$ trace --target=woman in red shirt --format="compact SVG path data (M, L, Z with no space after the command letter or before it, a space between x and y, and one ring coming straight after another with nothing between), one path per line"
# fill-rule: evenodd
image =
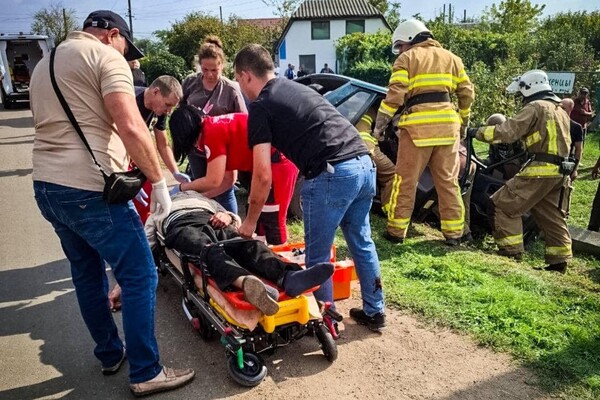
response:
M171 194L181 191L192 190L203 193L234 183L225 181L233 176L230 171L252 171L253 163L253 155L248 143L247 121L249 115L239 113L229 114L213 117L207 116L203 117L201 111L190 105L182 105L171 114L169 124L173 142L174 157L177 161L182 162L194 147L205 152L208 161L206 176L180 184L173 189ZM281 244L287 242L286 218L298 172L296 166L277 150L272 149L272 185L267 202L263 208L259 221L257 233L266 236L268 244Z

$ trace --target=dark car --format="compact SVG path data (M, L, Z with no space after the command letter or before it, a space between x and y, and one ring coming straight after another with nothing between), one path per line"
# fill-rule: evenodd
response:
M522 159L523 154L517 155L496 157L503 152L489 152L497 158L483 160L472 152L472 143L468 143L470 158L465 153L461 157L471 160L461 171L461 185L463 192L472 189L471 204L471 228L474 233L483 232L491 232L491 228L487 214L490 202L489 197L503 185L507 177L503 172L506 163L513 163L517 160ZM313 74L296 79L296 82L309 86L321 94L336 107L336 109L355 126L365 112L371 107L379 108L379 104L385 97L387 92L386 88L345 76L330 74ZM439 216L437 212L437 199L432 177L427 168L421 178L418 185L413 216L413 220L439 224ZM385 140L379 143L381 150L395 163L398 143L394 127L390 124L385 134ZM300 188L304 179L299 176L288 214L292 217L302 218L302 209L300 199ZM536 237L538 230L531 216L527 215L523 219L524 233L524 238L526 242ZM471 161L477 165L477 171L471 183L464 172L469 170ZM374 208L381 208L377 197L374 201Z

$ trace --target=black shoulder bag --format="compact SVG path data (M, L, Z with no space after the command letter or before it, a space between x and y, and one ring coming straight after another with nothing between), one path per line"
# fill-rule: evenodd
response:
M89 144L71 110L58 87L55 77L54 68L54 62L56 47L51 51L49 67L52 85L61 104L67 116L89 152L95 164L100 171L105 182L103 193L103 199L110 204L124 203L134 198L143 186L146 180L145 176L140 169L136 167L129 171L125 172L114 172L110 175L106 174L96 159Z

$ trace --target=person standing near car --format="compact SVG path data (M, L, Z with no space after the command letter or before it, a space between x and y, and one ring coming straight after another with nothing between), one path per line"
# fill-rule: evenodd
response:
M571 146L569 116L560 106L561 100L553 93L546 73L541 70L530 70L514 80L507 88L508 92L520 92L523 96L523 107L514 117L499 125L468 129L469 136L488 143L512 143L518 140L525 142L529 157L519 172L492 196L490 215L492 221L493 235L501 255L517 259L521 259L524 250L523 237L522 216L530 211L539 228L544 232L546 270L566 273L567 263L572 257L571 240L567 222L572 187L570 176L575 169L576 163L570 161L569 156Z
M388 124L400 109L402 114L398 123L399 133L399 149L396 164L396 170L390 202L383 206L388 215L387 230L383 236L391 242L402 243L406 236L414 206L418 181L425 167L429 166L437 192L442 232L448 245L458 245L463 234L464 224L464 209L458 180L459 166L459 146L461 126L467 125L474 96L474 89L466 73L461 59L435 41L431 32L421 21L411 19L399 24L392 36L392 51L399 55L394 64L386 98L381 103L376 120L374 134L375 138L381 138ZM458 114L455 109L450 97L453 92L458 98Z
M109 375L117 373L127 355L130 368L130 390L137 395L144 395L183 386L194 377L194 370L176 370L161 366L154 329L155 295L157 284L156 267L140 220L131 203L109 204L103 199L104 179L78 134L65 113L51 83L48 57L44 57L36 67L31 82L31 106L35 127L33 155L33 184L36 200L42 214L53 226L71 266L72 279L83 319L96 345L94 353L101 363L102 374ZM144 56L134 45L126 22L118 15L110 11L94 11L84 20L83 31L73 31L55 50L55 80L84 134L98 162L107 173L127 170L130 157L153 184L152 208L159 216L170 213L171 202L157 156L146 126L136 107L132 74L126 61ZM109 308L105 262L110 264L117 282L122 286L123 327L127 344L126 351Z
M223 50L223 46L219 37L212 35L206 38L198 50L199 72L188 77L183 82L183 97L181 102L201 109L204 115L215 116L232 113L247 113L246 105L237 83L223 76L223 70L227 61ZM238 208L233 185L220 187L213 192L204 194L220 203L228 211L238 213ZM195 165L196 160L200 157L203 171L198 171L198 175L192 170L192 178L204 177L206 165L206 154L195 151L190 155L190 164ZM237 178L236 171L229 171L228 174L232 175L231 179L224 180L224 182L235 182Z
M305 179L301 190L306 250L305 260L307 267L328 261L336 230L341 228L354 261L361 286L363 309L355 308L350 311L351 318L377 332L385 327L384 298L378 257L371 235L369 213L375 191L375 170L367 149L355 128L332 105L313 89L285 79L276 79L273 72L273 64L269 51L257 44L249 44L237 53L234 64L235 75L243 93L252 101L249 106L248 132L249 144L253 150L253 170L248 213L238 232L245 237L251 237L269 192L272 180L271 171L271 145L280 151L297 166ZM315 292L316 299L334 302L331 278Z

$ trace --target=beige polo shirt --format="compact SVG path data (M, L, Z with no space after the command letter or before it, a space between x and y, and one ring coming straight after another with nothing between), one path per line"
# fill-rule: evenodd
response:
M108 175L113 172L127 170L129 160L124 146L117 132L115 124L104 106L104 96L116 92L127 93L135 97L131 70L123 56L116 50L87 33L76 31L70 33L65 41L57 48L55 59L55 74L58 85L88 141L97 160ZM102 176L82 141L67 117L55 93L50 80L48 55L38 63L32 75L30 86L31 107L35 126L35 136L33 154L33 179L90 191L103 191L104 183Z

